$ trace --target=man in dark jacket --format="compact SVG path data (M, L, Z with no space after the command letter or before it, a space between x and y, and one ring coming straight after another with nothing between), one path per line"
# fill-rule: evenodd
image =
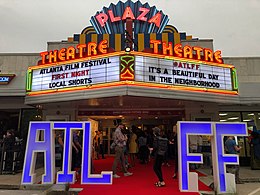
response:
M4 146L6 154L5 161L5 166L4 170L7 171L12 171L13 160L13 156L14 152L13 151L15 143L15 138L14 134L12 130L8 130L4 139Z

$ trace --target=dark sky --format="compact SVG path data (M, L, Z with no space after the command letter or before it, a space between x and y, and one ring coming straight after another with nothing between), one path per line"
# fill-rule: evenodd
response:
M214 50L221 50L223 56L238 56L242 57L251 56L260 56L260 0L150 0L145 1L141 0L142 3L148 2L151 6L155 6L169 16L170 20L168 24L175 26L180 31L201 39L207 39L209 38L214 40ZM117 3L119 1L107 0L12 0L0 0L0 53L11 53L20 52L24 53L45 51L47 47L47 42L64 40L76 33L80 33L85 27L90 25L89 21L91 16L95 15L96 12L101 10L103 6L109 6L111 2Z

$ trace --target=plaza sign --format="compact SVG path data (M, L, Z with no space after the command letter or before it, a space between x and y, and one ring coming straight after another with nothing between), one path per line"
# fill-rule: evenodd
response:
M32 184L36 182L35 166L37 153L42 152L44 153L44 168L45 172L42 176L42 184L53 184L55 180L55 155L54 130L60 130L64 131L64 142L62 170L57 173L56 184L75 183L75 171L71 171L72 151L72 130L83 130L83 138L81 182L83 184L112 184L112 171L103 171L99 174L91 174L91 167L92 142L91 133L91 126L90 122L52 122L46 121L44 122L30 122L22 177L21 183L25 185L28 184ZM213 163L214 182L215 190L219 193L234 193L235 185L235 179L234 175L226 172L226 165L233 164L239 164L238 155L232 154L225 154L223 140L223 136L235 135L238 136L247 136L247 127L246 123L234 123L206 122L181 121L177 123L178 133L178 151L179 157L178 161L179 167L179 187L180 191L192 192L198 192L198 174L194 172L189 172L189 164L192 163L203 164L202 154L198 153L190 153L189 150L188 135L204 135L211 136L212 155ZM44 140L39 140L39 131L43 131L44 136Z
M112 23L115 22L117 22L123 20L129 19L142 21L150 23L154 23L159 29L160 25L162 16L160 12L158 12L154 15L148 20L147 16L152 15L147 13L151 12L150 11L150 9L142 7L139 7L138 11L140 12L139 14L135 16L130 6L127 6L123 12L123 15L121 16L115 16L113 10L108 10L108 15L105 13L99 13L99 14L95 16L101 27L104 27L108 20L109 18Z
M125 26L126 20L131 20L134 25L133 29L134 33L162 33L169 20L168 16L164 14L162 10L158 10L155 6L150 6L148 2L144 4L139 1L133 2L129 0L125 2L120 1L116 4L111 3L109 7L103 7L103 9L92 16L90 21L94 28L97 34L121 34L125 32Z

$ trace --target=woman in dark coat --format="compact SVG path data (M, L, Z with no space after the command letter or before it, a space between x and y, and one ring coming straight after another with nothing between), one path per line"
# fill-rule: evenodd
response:
M153 147L154 151L155 159L153 169L159 180L159 181L155 183L155 186L158 187L164 187L165 185L165 183L163 179L162 171L161 167L164 160L164 156L167 150L168 146L168 140L163 130L160 130L160 128L156 127L154 129L153 127L154 135L155 135Z

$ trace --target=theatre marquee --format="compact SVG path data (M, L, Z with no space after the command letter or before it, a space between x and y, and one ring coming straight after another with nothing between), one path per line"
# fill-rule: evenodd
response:
M41 94L92 89L110 87L121 85L132 85L136 86L162 88L169 90L177 89L182 90L219 93L237 94L236 71L232 65L203 62L196 60L189 60L181 58L138 52L132 52L128 53L120 52L113 54L97 56L93 58L85 58L78 60L74 60L64 63L33 66L28 70L27 81L27 91L28 95L39 95Z

